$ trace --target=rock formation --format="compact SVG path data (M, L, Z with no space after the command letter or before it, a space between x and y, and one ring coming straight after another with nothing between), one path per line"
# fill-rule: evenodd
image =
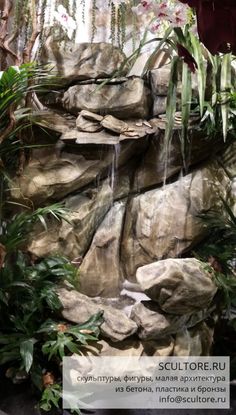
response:
M231 188L230 173L232 169L231 163L223 153L224 145L220 138L212 142L192 124L189 130L189 139L184 170L179 137L181 122L177 113L172 141L169 147L169 154L163 154L163 143L166 124L165 109L169 71L167 67L156 69L146 79L127 77L123 66L122 78L109 80L103 85L104 78L110 78L125 59L121 51L106 44L86 44L75 46L70 43L55 44L51 39L43 49L42 62L52 64L62 80L60 87L41 98L48 109L37 114L36 143L48 146L33 150L28 164L20 177L13 177L10 186L11 199L21 203L41 206L57 201L63 202L69 210L66 221L50 223L47 231L39 226L35 228L28 245L29 252L39 257L56 253L68 256L72 260L76 259L81 263L79 275L80 292L61 289L59 293L63 306L63 317L80 324L99 310L104 310L104 322L102 326L103 340L96 345L102 355L200 355L209 354L213 334L205 321L214 308L214 298L217 288L206 265L193 258L192 249L203 240L206 234L206 228L198 215L212 209L221 212L220 197L228 198ZM136 284L137 292L129 291L124 293L124 279ZM48 136L39 128L47 129Z

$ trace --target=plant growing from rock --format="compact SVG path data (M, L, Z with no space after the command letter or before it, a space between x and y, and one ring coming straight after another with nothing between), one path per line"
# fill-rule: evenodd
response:
M181 77L181 115L182 129L180 137L183 161L185 163L188 146L188 130L192 116L198 118L196 126L206 132L206 136L212 138L221 135L225 142L227 137L235 135L235 70L233 66L234 57L231 53L227 53L215 56L201 43L196 33L196 24L194 11L179 2L153 0L151 1L142 1L132 10L139 15L146 15L149 20L143 37L138 48L133 52L116 72L113 77L119 76L125 65L132 67L137 58L146 46L152 43L158 42L153 52L146 62L142 76L146 75L156 56L163 48L171 57L171 63L170 80L168 90L166 114L166 124L164 146L164 154L167 155L174 129L178 90L177 86ZM194 76L197 81L198 98L193 98L192 93ZM157 36L147 42L146 37L148 32L153 32ZM157 35L163 32L162 36ZM105 81L100 87L106 83Z
M208 261L215 273L215 278L217 283L223 294L223 303L224 307L230 308L231 305L236 306L236 276L235 272L236 250L236 217L228 202L221 198L222 206L222 213L216 212L212 210L207 213L200 215L200 217L204 222L208 232L208 236L204 243L202 243L196 252L204 261Z
M231 378L234 379L236 374L235 338L236 326L236 234L236 217L228 201L221 198L222 206L222 213L220 214L212 210L199 216L204 222L208 231L208 237L200 245L193 254L208 264L207 269L212 275L218 288L218 293L215 299L217 320L216 328L215 345L216 353L220 355L224 353L231 356ZM227 345L222 343L222 336Z

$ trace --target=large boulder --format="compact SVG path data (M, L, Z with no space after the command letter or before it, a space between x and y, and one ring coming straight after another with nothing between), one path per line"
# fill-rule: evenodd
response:
M83 43L77 44L72 41L58 41L54 40L50 37L44 44L42 49L41 58L40 57L42 63L52 65L55 74L60 77L61 80L67 83L74 81L84 80L98 78L107 78L111 77L124 61L125 57L124 53L119 49L110 44L104 43ZM127 71L123 68L123 75Z
M157 339L178 333L185 328L189 328L194 326L205 319L207 315L207 310L198 311L200 312L193 314L178 315L168 314L162 311L158 305L158 304L152 301L142 301L142 302L135 304L132 309L130 317L135 321L138 327L138 335L140 339Z
M20 177L16 177L12 182L11 189L11 197L15 200L29 199L36 204L51 200L59 200L68 194L78 189L83 187L95 179L102 167L100 160L89 158L87 159L82 155L63 152L58 152L56 147L50 148L46 148L42 150L35 151L30 163L26 167Z
M61 99L60 95L56 98L56 102L59 106L61 104L64 109L73 114L77 115L82 109L103 115L109 114L117 117L121 119L138 118L146 119L148 117L150 108L150 91L145 85L143 80L138 78L131 79L121 84L109 84L104 86L97 90L95 84L75 85L69 88Z
M194 258L182 259L170 259L162 260L142 267L138 269L136 274L137 280L143 290L150 298L158 303L162 310L168 313L178 314L177 315L189 313L193 313L208 307L217 291L217 287L212 278L212 274L207 269L207 265Z
M96 232L89 250L84 259L80 268L80 291L86 295L93 296L114 297L120 293L121 284L120 261L120 243L125 210L125 202L117 202L110 210Z
M16 176L11 180L10 185L11 198L25 204L30 199L36 206L46 202L57 201L69 194L83 188L89 184L93 185L110 172L114 175L116 170L125 164L132 157L144 151L147 145L147 141L145 137L134 140L130 139L116 145L106 145L94 141L93 145L88 144L74 145L70 143L64 144L60 140L55 144L48 144L43 148L33 150L29 164L25 167L21 176ZM86 135L88 133L81 133Z
M126 316L126 314L121 310L115 308L114 306L104 305L102 301L98 302L74 290L70 291L61 287L58 291L59 297L63 306L62 315L65 319L75 323L81 324L88 320L93 315L103 310L104 323L101 326L101 332L103 336L113 341L121 341L134 334L137 330L137 326L135 322Z
M203 168L199 169L175 182L158 189L149 191L134 197L131 201L127 209L126 221L124 229L122 244L122 261L125 273L128 279L135 279L136 270L141 266L148 264L164 258L179 256L200 242L205 237L205 227L203 222L198 215L212 208L220 210L220 202L219 195L226 197L230 184L230 182L223 169L214 163Z

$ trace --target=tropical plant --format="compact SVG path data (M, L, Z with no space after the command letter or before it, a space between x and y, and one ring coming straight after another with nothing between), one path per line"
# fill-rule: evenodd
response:
M215 299L217 320L215 338L215 343L214 347L216 355L226 355L231 357L230 371L231 379L235 379L236 369L235 343L234 339L236 330L236 218L235 214L230 206L229 202L221 198L222 206L222 212L212 210L200 216L204 223L208 232L208 236L204 242L195 250L194 255L206 263L208 261L207 271L211 273L214 280L218 288L218 292Z
M230 53L213 56L203 45L196 34L194 12L185 5L180 6L179 2L153 0L147 2L140 1L136 8L138 14L145 13L149 16L149 21L139 46L125 61L119 69L114 73L113 78L122 73L125 65L131 67L144 48L150 43L157 44L145 65L142 76L146 75L157 54L163 49L171 56L170 80L168 88L166 115L166 124L164 146L164 152L166 156L173 134L177 102L180 98L182 130L180 137L183 161L185 165L188 143L188 131L191 117L196 120L194 128L198 128L206 133L207 138L223 137L224 142L228 136L235 136L236 123L235 118L235 70L233 66L234 56ZM167 27L162 37L156 37L147 41L147 33L151 31L154 33L160 31L160 27ZM193 82L197 83L198 97L193 96ZM98 88L102 87L107 81L104 81ZM178 86L181 81L181 93Z
M220 197L222 204L222 210L219 214L219 211L212 210L199 216L204 223L208 232L208 236L195 252L195 255L205 262L208 262L214 275L215 281L221 293L220 307L224 310L232 307L236 307L236 237L236 217L229 204L229 202Z
M36 94L36 92L43 92L47 90L48 86L56 83L56 79L48 68L39 66L33 63L29 64L25 64L20 67L10 67L4 72L0 73L0 220L2 223L3 211L6 206L12 203L7 196L8 188L12 173L17 174L21 174L26 160L26 157L31 148L41 146L33 144L33 137L32 124L36 122L35 115L41 106Z
M54 404L57 408L61 401L61 383L60 362L64 356L74 353L80 354L80 346L86 346L89 342L97 340L99 333L99 327L103 321L101 312L97 314L81 325L73 325L62 321L58 316L62 306L56 290L59 285L65 283L71 287L77 287L78 275L78 269L73 266L69 260L60 256L48 257L38 260L22 250L27 234L38 220L46 227L47 216L51 215L59 221L66 213L60 205L55 205L45 208L40 208L32 213L24 212L15 216L12 221L2 222L2 234L0 238L0 339L0 365L4 365L7 371L7 375L15 380L20 372L21 378L25 379L29 378L38 390L42 393L41 408L49 411Z

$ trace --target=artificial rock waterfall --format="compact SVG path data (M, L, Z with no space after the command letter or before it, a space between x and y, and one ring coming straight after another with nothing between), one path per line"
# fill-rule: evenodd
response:
M231 167L224 154L223 142L210 142L193 126L189 131L189 149L186 161L187 169L182 175L183 165L179 136L181 128L177 118L173 137L168 153L168 158L163 157L163 143L165 127L165 112L168 80L170 73L168 65L151 71L144 79L128 75L125 67L120 77L109 80L106 85L100 86L105 78L109 78L125 59L123 53L110 45L101 43L76 45L72 43L60 44L49 42L42 52L42 62L52 64L60 77L62 83L41 98L46 108L37 117L38 126L34 131L36 143L46 145L33 150L28 164L20 177L15 177L11 184L11 197L16 201L41 206L57 201L63 202L69 210L68 221L51 222L48 231L37 226L26 248L38 258L54 253L61 253L80 265L79 292L61 288L59 292L63 306L63 317L74 322L83 322L99 310L104 310L104 322L101 327L102 339L92 349L104 355L208 355L214 330L208 324L208 319L214 308L214 298L217 288L208 269L198 260L193 258L192 249L204 239L207 230L198 215L211 209L220 209L219 196L230 197L231 182L227 173Z

